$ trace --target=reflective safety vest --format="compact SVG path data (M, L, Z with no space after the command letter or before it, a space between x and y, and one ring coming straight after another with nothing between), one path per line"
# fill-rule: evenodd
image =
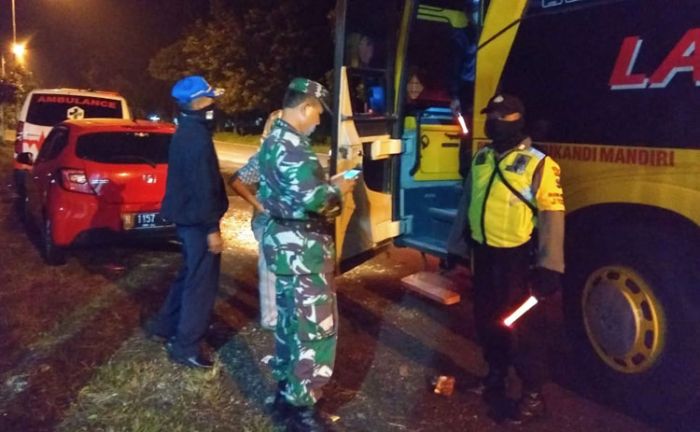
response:
M530 239L537 224L537 211L564 211L563 193L560 183L560 169L556 162L537 149L530 147L529 138L517 147L505 153L498 159L495 151L490 147L484 147L477 152L472 161L470 174L471 188L471 196L468 213L471 236L476 242L494 247L510 248L522 245ZM507 186L506 182L519 193L520 197ZM498 174L497 165L502 175Z

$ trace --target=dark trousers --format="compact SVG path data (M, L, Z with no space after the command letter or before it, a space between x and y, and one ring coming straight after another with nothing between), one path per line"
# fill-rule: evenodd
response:
M183 263L165 301L154 321L154 328L158 333L166 336L175 337L172 348L172 355L187 357L197 354L199 349L198 345L206 331L217 293L219 279L221 254L213 254L208 251L207 237L207 229L200 226L177 226L177 233L182 242Z
M509 367L513 365L522 382L524 392L541 391L542 386L547 379L547 340L550 335L545 305L541 302L522 317L510 328L504 326L501 321L530 295L528 280L529 273L531 245L529 244L513 248L497 248L477 244L474 249L474 314L477 333L491 374L506 375Z

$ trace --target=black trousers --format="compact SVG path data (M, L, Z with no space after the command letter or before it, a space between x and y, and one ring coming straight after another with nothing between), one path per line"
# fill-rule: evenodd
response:
M523 384L523 390L528 392L541 391L542 386L548 377L547 356L547 341L550 335L545 303L539 303L510 328L504 326L501 321L530 295L529 282L531 244L512 248L497 248L476 244L474 250L474 315L477 333L491 374L500 374L505 376L510 366L514 367Z
M172 352L175 356L187 357L198 354L199 344L207 329L218 289L221 254L213 254L208 251L207 237L207 228L199 226L177 226L177 233L182 242L183 263L164 303L154 320L154 330L163 335L174 337Z

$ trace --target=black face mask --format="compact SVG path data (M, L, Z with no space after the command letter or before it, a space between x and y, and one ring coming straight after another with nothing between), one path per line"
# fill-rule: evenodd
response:
M522 118L515 121L507 121L495 119L487 119L485 125L485 132L487 137L491 139L493 148L500 153L514 147L520 143L523 139L522 130L524 125L524 121Z

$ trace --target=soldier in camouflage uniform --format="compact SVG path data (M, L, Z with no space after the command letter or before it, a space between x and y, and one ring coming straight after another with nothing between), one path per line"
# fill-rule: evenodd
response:
M331 182L327 181L317 157L311 148L309 136L318 124L327 102L328 91L318 83L304 78L295 78L289 85L284 98L282 117L274 121L270 135L263 142L258 156L261 175L258 199L271 217L263 234L263 248L269 268L276 276L276 298L278 313L276 332L276 355L272 362L273 374L278 383L278 391L274 404L275 409L287 419L294 430L318 430L322 422L313 407L321 394L321 389L332 376L335 357L338 319L335 293L332 285L335 260L335 251L330 220L341 212L341 197L352 189L355 182L338 177Z

